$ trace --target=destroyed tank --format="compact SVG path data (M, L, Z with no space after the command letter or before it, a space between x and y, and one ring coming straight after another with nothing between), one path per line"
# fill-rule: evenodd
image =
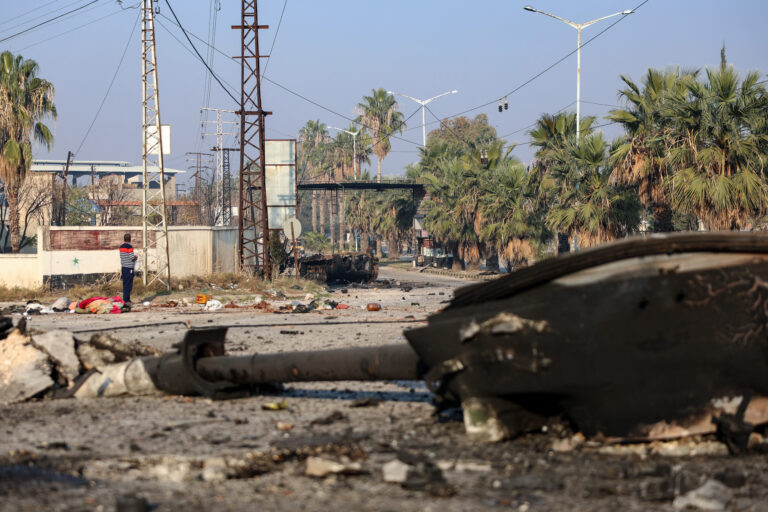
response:
M318 254L299 258L299 276L324 283L341 282L358 282L363 283L375 281L378 276L378 259L370 253L359 252L355 253L344 253L329 255Z
M222 397L250 391L267 384L302 381L424 379L440 408L462 405L466 430L476 440L495 441L541 428L551 416L563 418L585 434L617 439L660 439L716 431L730 433L736 444L745 444L753 424L768 422L768 271L768 235L746 233L690 233L630 239L550 259L495 280L459 289L449 306L428 318L427 325L404 332L409 343L350 349L231 357L224 354L224 330L191 331L175 352L151 363L157 386L171 393L195 393Z

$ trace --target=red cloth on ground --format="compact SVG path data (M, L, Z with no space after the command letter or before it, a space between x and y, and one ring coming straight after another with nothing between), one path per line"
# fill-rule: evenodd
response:
M86 309L87 306L92 302L96 300L108 300L107 297L95 296L96 297L91 297L80 302L78 306L81 309Z

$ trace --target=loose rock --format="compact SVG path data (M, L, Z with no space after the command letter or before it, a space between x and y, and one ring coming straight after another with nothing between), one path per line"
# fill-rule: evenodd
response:
M715 511L725 510L727 505L731 502L733 495L732 491L724 484L714 479L710 479L702 486L674 499L673 506L677 509L693 508L698 510Z

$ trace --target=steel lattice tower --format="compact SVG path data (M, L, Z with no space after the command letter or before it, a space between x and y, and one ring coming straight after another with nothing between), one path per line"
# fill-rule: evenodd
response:
M230 160L230 148L222 148L223 186L223 196L222 225L227 226L231 225L232 213L231 181Z
M153 4L154 0L142 0L142 169L143 191L142 196L143 254L143 283L147 285L159 280L169 290L171 282L170 274L166 211L164 167L156 52ZM149 280L150 262L154 263L153 268L155 272ZM153 260L149 258L150 250L153 250Z
M238 113L240 117L240 133L239 218L238 225L239 235L238 256L241 270L249 270L254 273L269 278L271 273L269 251L269 236L265 190L264 131L264 117L270 113L262 110L260 83L260 59L258 30L268 28L267 25L258 26L257 0L242 0L241 23L231 28L241 30L241 99Z

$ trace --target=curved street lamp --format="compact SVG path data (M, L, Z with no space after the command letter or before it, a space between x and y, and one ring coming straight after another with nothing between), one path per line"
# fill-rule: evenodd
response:
M527 4L523 9L530 12L539 13L551 17L567 24L576 29L578 33L577 40L577 109L576 129L577 141L580 139L580 78L581 56L581 30L599 21L620 15L625 16L633 13L633 10L625 10L605 16L583 23L579 24L555 15L544 11L539 10Z
M418 103L422 106L422 124L423 146L426 147L426 134L425 111L426 105L434 100L446 95L451 94L455 94L459 92L457 90L453 90L441 94L431 98L425 100L421 100L398 92L387 91L388 94L395 94L412 100Z

